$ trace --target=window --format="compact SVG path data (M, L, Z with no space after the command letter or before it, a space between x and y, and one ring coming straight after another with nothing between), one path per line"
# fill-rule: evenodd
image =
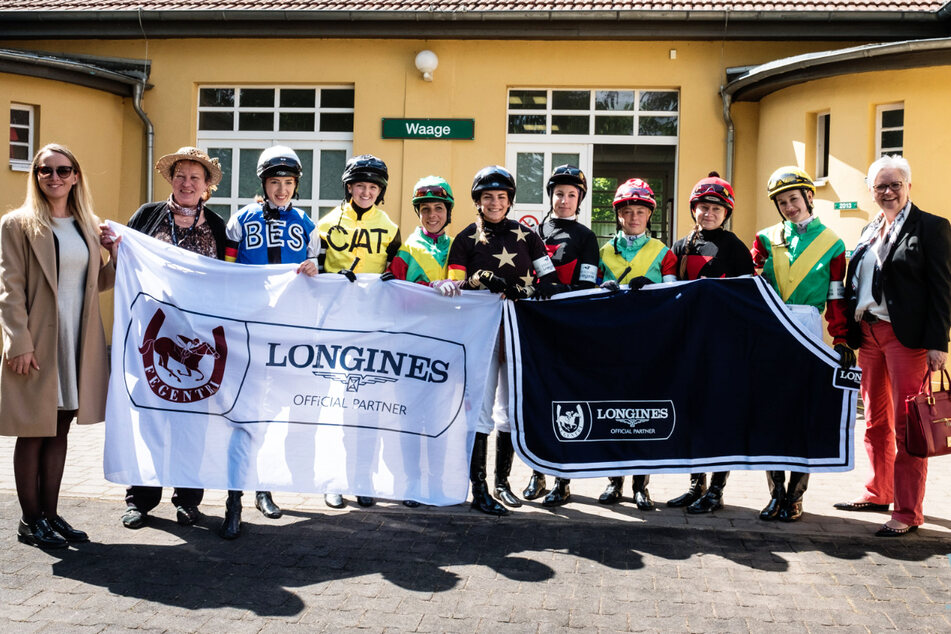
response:
M220 161L224 173L223 180L208 202L210 208L227 218L262 193L256 170L258 156L263 149L275 144L287 145L295 150L302 162L303 174L295 206L310 214L314 221L342 201L343 192L340 178L347 158L353 151L354 90L352 86L310 87L264 87L204 86L199 89L197 144Z
M9 156L11 169L18 171L28 171L34 154L34 106L16 104L12 104L10 111L10 147Z
M877 106L876 112L876 157L880 157L886 154L895 155L903 155L903 147L904 107L902 103Z
M816 160L815 175L816 179L826 179L829 175L829 151L830 129L830 113L827 112L818 114L816 120Z

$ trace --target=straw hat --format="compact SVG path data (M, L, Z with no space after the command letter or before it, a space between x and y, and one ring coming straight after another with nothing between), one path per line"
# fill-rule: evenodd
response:
M198 148L190 146L184 146L174 153L162 156L157 162L155 168L168 182L172 183L172 169L176 162L183 160L188 160L197 162L204 166L209 175L209 189L215 188L222 179L222 171L218 159L209 157L206 153Z

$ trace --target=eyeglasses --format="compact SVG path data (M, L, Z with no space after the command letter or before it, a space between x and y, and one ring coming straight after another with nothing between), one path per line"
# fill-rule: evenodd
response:
M880 194L884 194L889 189L893 192L899 192L902 188L904 184L902 181L896 181L891 183L875 185L873 188L876 193Z
M48 166L40 166L35 169L35 173L41 178L51 178L54 172L54 171L59 178L64 179L72 175L75 170L75 168L71 166L59 166L55 168Z

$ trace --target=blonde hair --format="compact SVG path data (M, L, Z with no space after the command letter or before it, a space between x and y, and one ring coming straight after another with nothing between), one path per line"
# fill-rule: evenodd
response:
M52 143L44 146L36 154L31 163L26 198L20 209L27 212L26 226L36 236L45 229L51 230L52 207L38 184L38 173L40 158L44 153L53 152L63 155L69 160L78 177L76 182L70 190L67 201L67 208L88 235L99 236L99 219L93 211L93 202L85 176L74 154L66 146Z

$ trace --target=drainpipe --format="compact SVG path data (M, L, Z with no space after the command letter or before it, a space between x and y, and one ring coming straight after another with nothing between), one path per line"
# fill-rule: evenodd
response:
M154 173L152 168L154 161L154 126L142 108L142 100L145 87L145 82L139 82L134 85L134 98L133 105L136 112L145 125L146 149L146 202L153 200L153 184Z
M725 168L724 179L733 184L734 161L735 141L735 128L731 113L732 96L725 90L725 86L721 86L721 95L723 106L723 115L726 126ZM726 223L728 229L732 229L732 216Z

